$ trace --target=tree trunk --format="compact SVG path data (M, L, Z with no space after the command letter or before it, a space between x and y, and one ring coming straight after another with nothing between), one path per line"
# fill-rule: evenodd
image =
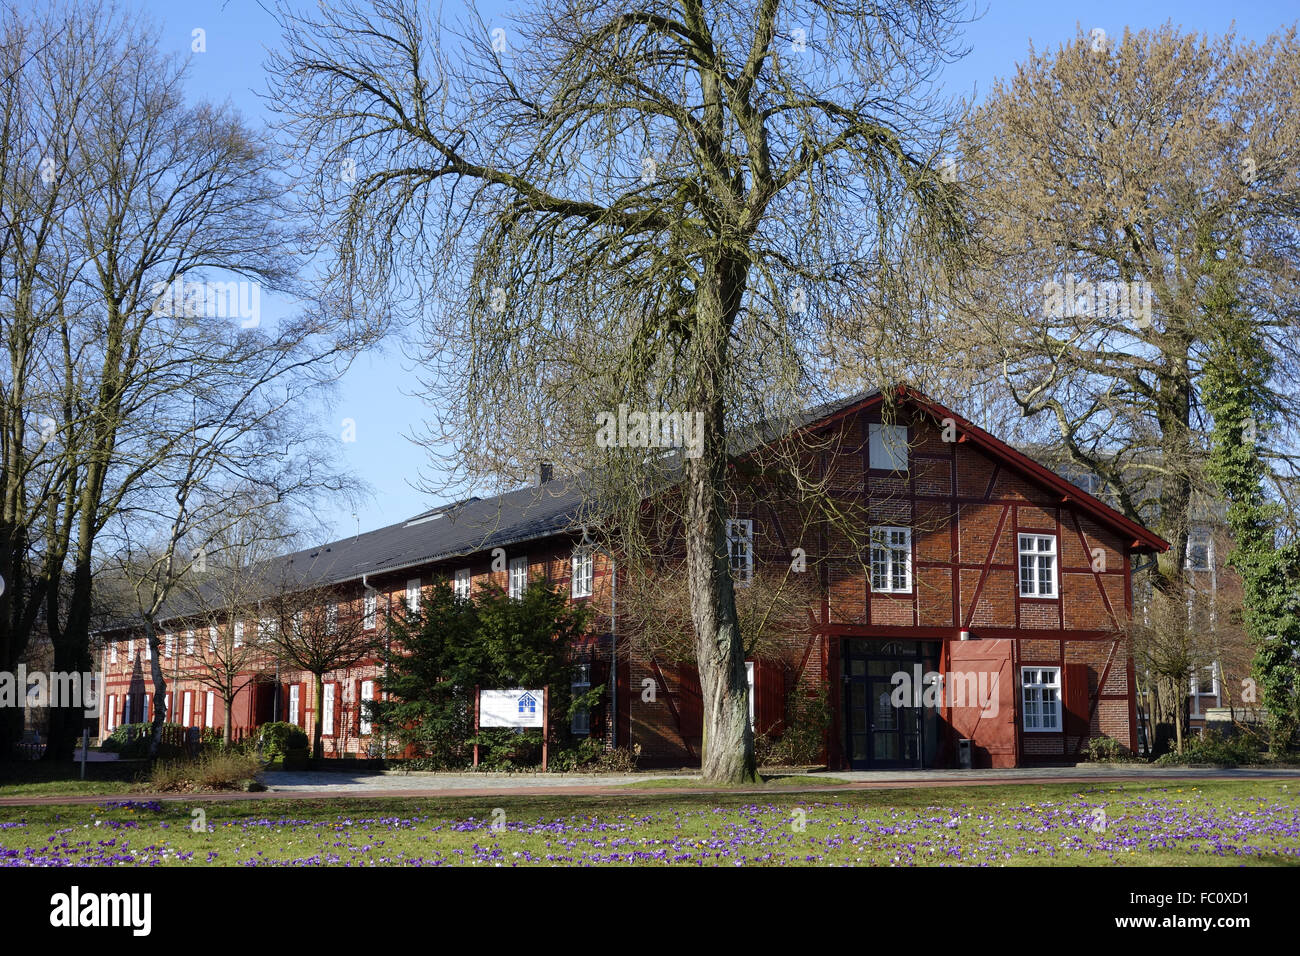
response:
M232 718L234 697L232 696L224 700L225 706L223 737L224 744L227 749L232 745Z
M753 734L748 719L749 707L743 643L736 608L726 532L725 484L727 472L723 386L729 328L740 302L744 272L743 264L724 260L708 268L696 301L697 321L692 333L692 380L686 413L703 413L703 440L699 458L687 458L685 495L686 555L697 660L703 704L702 776L709 782L740 783L757 779Z
M323 674L314 674L314 692L315 708L313 726L313 758L318 760L323 758Z

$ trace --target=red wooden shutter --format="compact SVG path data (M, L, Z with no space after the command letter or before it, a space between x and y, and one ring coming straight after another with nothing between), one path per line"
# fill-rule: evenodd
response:
M1066 663L1063 669L1063 686L1065 745L1067 756L1074 754L1080 749L1081 744L1086 742L1090 724L1089 666L1085 663Z
M699 738L703 732L703 719L702 696L697 668L693 664L683 663L677 667L678 684L677 703L682 736L688 738Z
M754 667L755 699L754 713L755 717L755 733L778 736L784 731L785 721L785 669L777 662L755 661Z

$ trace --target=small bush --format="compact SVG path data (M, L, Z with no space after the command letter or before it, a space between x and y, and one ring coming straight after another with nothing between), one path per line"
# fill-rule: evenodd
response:
M159 761L153 768L149 781L149 788L164 792L171 791L188 792L200 790L247 790L249 781L255 781L261 770L261 764L254 756L233 751L213 750L194 760Z
M272 760L285 757L292 751L305 750L309 744L306 733L295 724L284 722L274 722L262 725L257 736L263 757L268 760Z
M1186 738L1182 754L1170 752L1157 759L1154 763L1161 765L1209 764L1225 767L1232 767L1241 764L1256 764L1263 761L1263 756L1251 740L1244 737L1226 738L1216 730L1208 730L1198 737Z
M1091 762L1106 763L1112 763L1131 762L1136 758L1116 739L1109 737L1097 737L1089 740L1087 748L1087 760Z
M831 724L831 712L828 696L824 690L811 694L806 688L797 686L790 691L786 701L787 726L779 739L760 733L755 739L755 753L758 766L797 766L816 765L821 763L827 733Z

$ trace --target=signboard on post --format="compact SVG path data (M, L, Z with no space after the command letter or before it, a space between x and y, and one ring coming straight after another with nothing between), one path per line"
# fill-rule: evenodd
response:
M548 688L536 689L517 688L484 690L476 687L475 705L475 737L480 728L499 727L522 729L529 728L541 728L543 732L542 757L542 770L546 771L548 764L548 748L549 726L547 711ZM476 739L474 747L474 767L478 767L479 747Z
M541 728L544 723L544 690L516 689L482 690L480 694L480 727Z

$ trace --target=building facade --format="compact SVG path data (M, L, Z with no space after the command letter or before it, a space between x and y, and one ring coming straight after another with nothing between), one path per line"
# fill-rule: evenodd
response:
M778 738L814 699L824 704L823 759L830 768L1003 767L1076 760L1093 737L1110 736L1132 751L1138 747L1133 665L1123 631L1133 609L1132 559L1167 548L1165 541L1033 460L915 391L902 389L895 395L868 394L810 415L794 431L736 455L739 463L796 434L807 449L800 464L838 512L864 516L856 534L809 514L776 480L737 477L726 531L737 594L798 570L812 596L794 612L775 616L746 664L754 732ZM699 765L703 712L698 675L687 654L669 655L642 639L629 597L639 590L620 560L582 545L579 494L562 478L531 488L426 512L410 521L279 560L312 568L312 580L353 590L337 611L382 626L383 610L399 611L439 577L463 593L489 582L513 593L536 579L559 586L593 610L592 633L573 661L573 684L607 687L602 706L553 728L562 740L594 734L609 746L637 747L643 767ZM278 717L311 728L317 707L324 711L326 755L374 754L378 743L361 716L361 701L383 691L378 661L329 675L320 701L308 676L263 673L235 696L233 723L245 729ZM169 681L170 713L187 726L222 726L220 697L182 676L214 643L180 615L170 622L162 651L179 680ZM146 719L149 673L142 636L124 631L106 636L107 705L102 733L121 722ZM242 619L207 626L254 634L259 619L254 608Z

